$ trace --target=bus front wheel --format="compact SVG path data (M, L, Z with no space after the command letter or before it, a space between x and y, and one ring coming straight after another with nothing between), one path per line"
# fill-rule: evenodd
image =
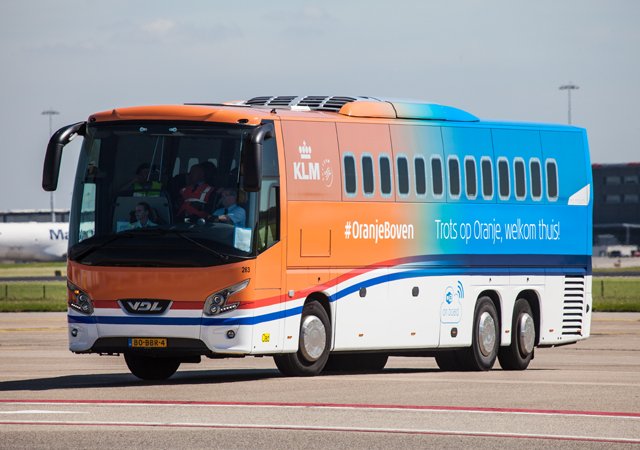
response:
M331 327L327 313L319 302L311 301L304 306L301 317L301 323L299 339L299 350L295 353L287 353L274 356L274 362L282 374L286 376L314 376L319 374L325 366L329 355L331 332Z
M512 338L510 346L501 347L498 354L498 358L501 366L504 370L523 370L527 368L533 356L535 341L535 325L531 308L527 300L521 298L515 302L512 323Z
M175 358L166 358L146 356L125 353L124 357L127 365L132 374L141 379L146 380L164 380L169 378L176 372L180 365L180 361Z
M495 362L499 348L500 326L496 308L492 300L488 297L483 297L478 300L475 311L474 317L472 343L471 347L461 349L458 353L458 359L462 366L463 370L476 371L487 371L491 369Z

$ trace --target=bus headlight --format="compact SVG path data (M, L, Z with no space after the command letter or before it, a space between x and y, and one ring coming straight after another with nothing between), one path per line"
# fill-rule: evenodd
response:
M92 314L94 310L90 296L85 292L80 289L68 280L68 289L71 293L71 297L68 301L68 305L73 309L78 312L88 315Z
M234 294L242 290L248 286L250 279L248 279L241 282L218 291L208 296L205 302L203 311L206 316L211 316L235 310L239 306L240 302L229 303L229 298Z

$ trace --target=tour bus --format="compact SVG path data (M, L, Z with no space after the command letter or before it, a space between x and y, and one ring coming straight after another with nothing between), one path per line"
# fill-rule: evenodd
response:
M380 371L390 356L434 357L441 370L491 370L497 357L503 370L524 370L538 348L572 344L590 335L592 227L591 174L586 130L573 126L480 120L464 110L422 101L369 97L267 96L220 104L130 107L98 113L57 131L48 143L42 183L46 191L56 190L63 147L76 136L83 136L71 206L68 257L68 327L71 352L123 356L132 374L143 379L167 379L184 363L199 363L201 359L272 355L279 370L286 376L313 376L325 371ZM235 198L232 207L242 209L243 220L221 220L224 196ZM141 172L152 191L125 187ZM150 223L134 226L141 203ZM190 194L205 183L207 193L197 198ZM205 179L196 183L195 167L201 169ZM185 214L185 203L200 215Z

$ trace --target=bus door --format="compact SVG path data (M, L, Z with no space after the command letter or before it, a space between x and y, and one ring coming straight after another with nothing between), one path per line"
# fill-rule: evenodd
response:
M263 149L262 185L259 195L259 210L257 220L257 245L258 255L255 262L254 273L248 275L255 280L255 294L256 306L254 314L253 353L271 352L279 352L283 347L284 335L284 305L282 300L283 288L283 245L280 241L280 225L281 221L279 172L276 139L269 139L264 142Z

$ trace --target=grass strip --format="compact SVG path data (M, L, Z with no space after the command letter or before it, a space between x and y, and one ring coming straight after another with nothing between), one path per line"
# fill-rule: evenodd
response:
M66 283L62 282L56 282L52 283L0 283L0 312L30 312L53 311L66 311L67 306L67 290Z
M592 284L593 310L600 312L640 312L640 278L594 278Z

